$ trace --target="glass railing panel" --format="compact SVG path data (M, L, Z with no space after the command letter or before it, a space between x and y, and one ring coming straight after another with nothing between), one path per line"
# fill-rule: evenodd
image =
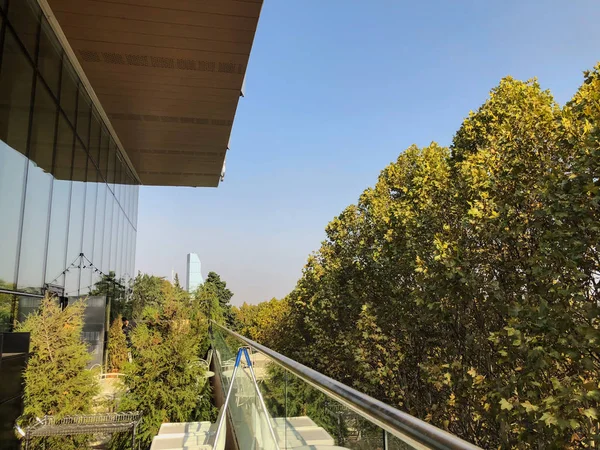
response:
M402 450L436 448L451 448L469 450L481 450L473 445L345 386L233 332L215 327L213 331L213 344L222 368L223 386L230 386L233 377L232 396L229 405L233 431L240 449L259 449L332 450ZM234 377L235 354L239 348L244 346L248 349L253 371L243 362ZM386 432L378 423L387 423L389 427Z
M214 363L218 373L222 374L221 379L223 391L223 395L226 395L229 385L238 349L242 344L216 327L212 331L212 343Z
M266 413L259 395L258 385L252 375L251 368L247 365L243 356L237 369L233 367L222 372L223 378L229 377L229 381L223 384L232 385L229 401L227 405L234 433L240 450L274 450L278 448L275 441L270 415Z

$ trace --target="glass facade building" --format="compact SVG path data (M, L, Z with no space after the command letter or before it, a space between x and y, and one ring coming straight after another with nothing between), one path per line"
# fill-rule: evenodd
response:
M14 315L11 306L15 297L40 297L48 286L60 291L66 296L76 296L88 294L103 274L115 273L116 277L126 280L133 276L135 251L139 183L94 104L35 0L0 0L0 329L5 327Z
M188 253L187 256L187 267L186 290L189 292L193 292L204 282L201 271L201 261L196 253Z

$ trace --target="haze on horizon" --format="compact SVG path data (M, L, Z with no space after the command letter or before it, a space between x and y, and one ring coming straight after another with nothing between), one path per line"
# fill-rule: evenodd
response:
M201 188L141 187L140 192L136 270L170 278L174 268L184 285L187 252L199 254L204 277L210 270L219 273L234 293L233 304L253 303L284 296L293 289L310 252L319 248L327 223L377 180L378 173L411 144L426 145L433 141L448 146L468 111L477 109L504 75L525 79L535 77L562 104L569 100L582 81L582 72L600 60L600 10L596 1L466 2L378 0L371 2L341 0L265 2L246 75L246 97L240 99L228 152L226 178L217 189Z

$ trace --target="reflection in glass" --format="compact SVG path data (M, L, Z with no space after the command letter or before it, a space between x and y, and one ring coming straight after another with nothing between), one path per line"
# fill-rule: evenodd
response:
M65 277L62 273L68 264L66 260L67 236L69 221L69 212L71 192L71 169L73 153L73 139L74 135L72 127L61 113L59 118L57 135L56 139L55 156L53 171L54 178L53 182L51 211L45 283L64 286Z
M46 269L45 283L64 287L65 276L61 273L66 269L67 264L66 259L67 234L69 214L69 205L71 190L71 181L65 180L53 179L51 212Z
M103 243L102 252L102 265L101 269L103 273L108 274L110 265L110 256L112 232L113 217L114 203L114 198L107 186L106 201L104 231Z
M90 126L90 138L89 143L88 152L96 167L100 168L99 156L100 142L100 131L101 127L100 123L100 119L94 107L93 110Z
M62 51L46 19L43 17L40 38L40 44L38 59L38 69L54 95L58 97L58 91L60 80L60 72L62 64Z
M17 257L17 248L19 233L19 225L22 206L26 163L27 159L21 154L0 141L0 245L1 252L0 263L0 288L13 290L16 276L15 270Z
M75 124L75 115L77 103L77 89L78 81L74 70L66 58L63 61L61 88L60 104L71 124Z
M85 152L78 142L76 142L74 152L73 175L68 238L67 249L67 265L78 261L77 259L82 250L82 240L85 196L86 192L85 175L87 156ZM78 295L80 274L78 269L71 267L66 275L65 286L66 295Z
M74 70L35 0L11 0L8 15L13 28L6 26L4 39L0 39L0 185L0 289L40 292L45 282L65 288L66 293L76 295L99 279L100 275L87 268L71 267L65 277L64 272L72 262L79 266L78 256L83 252L104 273L117 269L119 275L132 274L134 263L136 218L138 186L132 185L132 177L122 158L117 156L116 147ZM0 306L0 324L5 316L3 302ZM0 0L0 7L8 4Z
M77 122L77 133L85 146L87 147L88 144L91 113L91 101L88 95L81 85L80 86L78 97Z
M107 185L99 181L97 189L97 200L94 236L94 242L93 259L90 258L96 268L101 269L103 260L103 246L105 217ZM99 280L100 275L94 272L93 274L94 284Z
M102 127L101 130L100 150L99 157L99 167L101 175L107 183L107 169L109 154L109 143L110 141L108 133L105 127Z
M29 152L28 155L29 159L33 161L44 171L49 173L52 171L53 151L55 131L55 123L57 111L57 107L48 90L38 77L36 87Z
M106 177L106 181L109 185L109 187L114 194L115 171L116 147L112 139L109 140L108 155L108 164Z
M96 208L97 190L98 186L96 178L97 176L96 169L91 160L88 159L88 172L86 186L86 192L83 236L82 251L86 258L93 262L95 257L94 252L94 230L96 214ZM92 270L87 261L84 261L82 268L80 287L80 294L87 294L92 286Z
M33 69L21 51L11 31L7 29L4 43L0 76L0 139L13 148L24 154L26 153L27 137L32 86Z
M48 220L48 215L50 200L50 188L52 179L51 175L45 172L30 160L28 169L24 216L22 226L21 247L19 259L19 268L17 288L25 292L40 293L43 285L43 269Z
M36 50L37 32L39 25L41 15L41 11L36 1L30 0L22 0L18 1L12 1L8 13L8 18L15 30L18 36L25 46L31 58L35 59Z
M25 206L22 226L21 247L19 263L18 289L29 292L40 293L44 279L44 264L52 179L50 174L52 163L56 107L48 91L39 81L36 88L30 144L30 158L27 179Z
M110 254L109 270L116 271L117 251L117 246L119 237L118 234L118 229L120 218L121 212L118 204L115 199L113 202L113 214L112 229L111 233L112 237L111 239Z

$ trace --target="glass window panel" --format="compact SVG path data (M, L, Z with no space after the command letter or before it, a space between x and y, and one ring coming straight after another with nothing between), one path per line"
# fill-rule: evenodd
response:
M101 175L107 183L107 169L109 154L109 145L110 139L108 133L104 127L102 127L101 130L100 153L99 156L99 167Z
M72 180L77 181L85 182L87 175L87 170L88 156L87 154L81 145L80 141L76 139L76 150L73 156L73 165ZM78 148L82 151L77 151Z
M117 241L116 250L115 269L118 278L122 277L123 273L121 263L121 255L123 243L123 236L122 232L123 226L123 213L119 207L118 214L118 218L119 218L117 226L116 237L116 243Z
M103 249L104 229L106 205L106 198L107 188L105 183L99 181L97 188L97 199L96 220L94 236L94 244L93 257L92 261L95 267L101 270L102 268ZM95 276L99 276L97 273Z
M126 237L126 231L127 219L124 213L122 215L122 223L120 228L120 232L122 237L121 239L119 255L120 257L120 266L122 277L127 273L125 262L126 245L127 241Z
M46 19L43 17L40 39L40 45L38 59L38 68L42 76L48 85L53 94L58 98L58 90L60 82L60 72L62 64L62 51L60 45L57 40Z
M18 45L12 33L7 28L4 43L2 65L0 75L0 139L13 148L26 155L27 138L29 119L33 73L33 69L25 57L21 49Z
M78 264L78 257L82 250L82 238L84 218L84 207L86 191L85 178L85 168L81 177L81 169L75 166L85 166L87 155L77 140L74 151L74 175L72 183L67 250L67 264L70 265L75 262L74 266L70 267L66 275L65 288L66 295L78 295L80 269L76 267Z
M88 151L90 156L94 162L97 167L100 168L99 156L100 140L100 136L101 122L96 110L92 107L93 112L92 112L90 128L90 138Z
M97 176L95 167L90 159L88 161L88 172L86 184L86 192L82 251L86 258L93 263L95 257L94 252L94 229L96 221L96 211L97 189L98 185L96 181ZM82 273L80 285L80 294L87 294L92 286L92 271L89 262L85 261L82 268Z
M131 203L131 181L128 175L125 186L125 193L124 198L126 217L127 215L128 220L131 220L131 213L130 209Z
M103 241L102 272L108 275L110 268L110 254L111 246L112 228L114 204L114 198L107 186L106 197L105 220L104 226Z
M106 181L109 185L110 189L114 192L115 172L116 147L112 139L109 140L108 159L108 163Z
M91 101L88 95L81 85L80 86L78 98L77 121L77 132L79 136L82 141L85 148L87 149L88 145L89 133L90 122L91 106Z
M52 178L50 174L45 172L30 161L28 169L24 216L22 225L21 248L19 259L19 268L17 288L27 292L40 293L43 285L43 274L50 199L50 189Z
M9 289L14 289L15 285L17 251L24 187L25 171L27 160L22 154L0 141L0 247L1 251L0 260L0 288Z
M45 86L38 80L34 105L30 146L30 159L27 178L26 196L21 241L21 250L19 260L18 289L39 293L44 281L44 264L52 178L51 173L55 128L56 105Z
M116 271L117 255L118 233L118 229L120 218L120 209L118 204L115 199L113 202L113 221L111 229L111 238L110 261L110 270L117 272Z
M129 232L129 236L128 259L128 270L131 275L131 277L134 277L133 256L134 248L134 240L135 238L133 229L130 225L128 228Z
M35 1L31 0L19 0L17 1L12 1L8 13L8 18L15 30L19 39L20 39L26 48L31 58L35 60L37 33L41 15L41 10Z
M121 158L117 150L116 166L115 171L115 187L114 191L118 202L121 204L121 189L123 165Z
M64 276L62 273L66 268L67 263L66 258L67 234L69 214L69 205L71 190L71 181L54 179L53 182L50 225L49 233L47 262L46 266L45 283L64 287Z
M63 63L60 104L68 119L74 126L75 123L75 117L77 102L78 79L72 66L68 60L64 57Z
M33 113L32 128L30 141L29 158L40 168L49 174L52 170L53 152L57 106L54 100L47 89L38 77L36 85L36 91L34 108Z
M131 239L132 245L132 251L131 256L132 260L131 263L132 277L135 277L136 273L136 256L137 236L137 232L134 230L132 230L132 235Z
M59 119L55 151L55 159L53 171L54 176L52 193L51 211L45 283L64 286L64 277L62 273L68 264L66 260L67 236L69 221L69 211L71 192L71 169L73 150L73 140L74 134L71 126L61 114Z

